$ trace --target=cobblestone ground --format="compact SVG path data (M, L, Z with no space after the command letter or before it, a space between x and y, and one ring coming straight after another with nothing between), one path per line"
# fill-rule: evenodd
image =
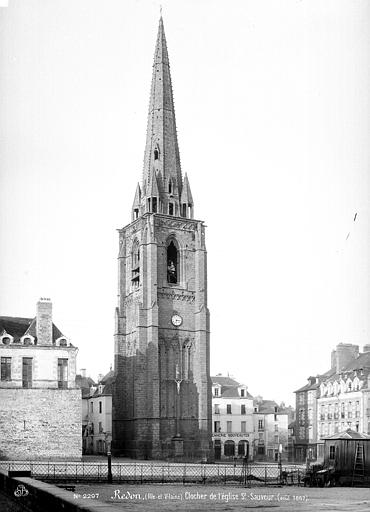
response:
M101 503L112 504L130 512L177 511L205 512L238 511L248 509L268 510L275 509L279 512L317 512L321 511L330 512L370 512L370 488L338 488L271 487L245 488L228 486L172 485L132 485L116 484L110 485L92 484L90 485L77 485L74 494L76 501L84 503L85 507L89 503Z

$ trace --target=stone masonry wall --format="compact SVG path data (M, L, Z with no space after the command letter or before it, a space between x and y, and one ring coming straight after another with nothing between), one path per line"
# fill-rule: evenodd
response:
M55 459L60 458L73 459L80 458L82 454L81 415L81 389L11 389L0 389L0 459L20 460L41 459Z

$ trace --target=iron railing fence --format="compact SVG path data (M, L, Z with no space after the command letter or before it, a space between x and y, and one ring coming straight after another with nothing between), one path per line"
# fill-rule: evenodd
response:
M143 483L170 483L225 484L230 484L248 486L284 485L299 485L303 484L305 473L304 466L286 466L254 464L240 465L173 463L111 463L112 482L143 484ZM108 468L107 463L99 462L7 462L1 461L0 469L18 471L30 470L32 477L43 481L60 483L65 482L108 482Z

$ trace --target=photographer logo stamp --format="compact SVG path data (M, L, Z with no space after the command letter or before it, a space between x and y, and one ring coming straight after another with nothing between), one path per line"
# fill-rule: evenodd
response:
M28 495L29 493L29 492L24 485L20 484L19 484L16 489L15 488L14 495L17 497L23 497Z

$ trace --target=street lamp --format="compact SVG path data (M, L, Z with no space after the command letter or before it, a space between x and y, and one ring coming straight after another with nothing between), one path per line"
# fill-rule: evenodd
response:
M280 483L282 480L282 463L281 459L282 453L282 445L280 442L278 450L278 461L279 475Z
M107 477L108 483L112 483L112 479L111 460L111 443L112 437L110 432L104 432L106 445L107 447L108 467L108 473Z

